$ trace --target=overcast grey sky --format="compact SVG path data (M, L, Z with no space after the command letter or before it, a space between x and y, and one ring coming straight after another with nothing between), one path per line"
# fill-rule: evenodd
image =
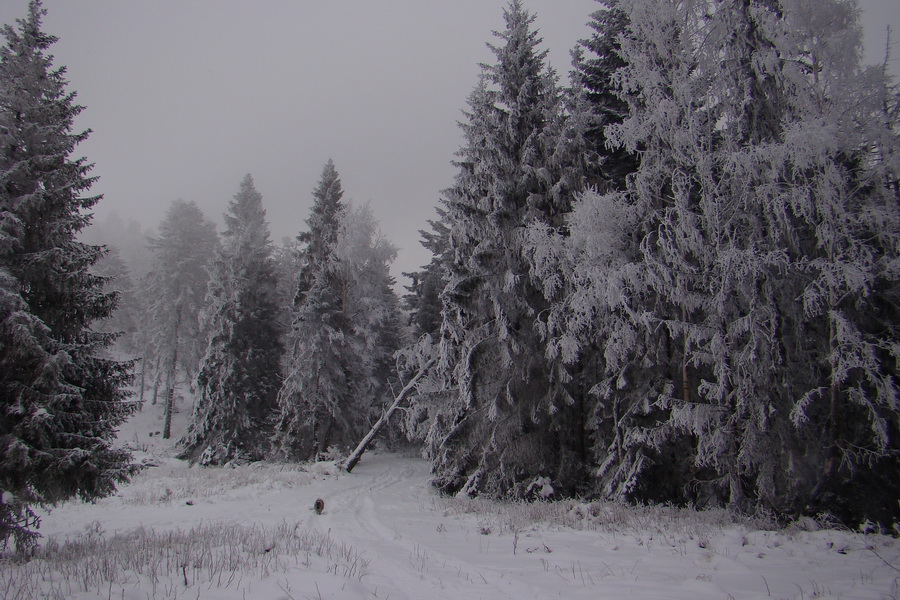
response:
M71 88L86 109L77 124L94 132L77 150L93 162L100 180L93 190L106 196L96 210L98 221L112 211L155 228L174 199L194 200L217 224L246 172L252 174L266 206L274 241L303 230L315 187L326 159L333 158L344 185L346 199L370 203L386 236L401 249L393 274L416 269L430 258L419 244L418 230L426 228L442 189L451 185L454 172L451 162L462 141L456 124L479 71L478 63L493 61L485 42L492 41L491 31L502 29L502 0L46 0L45 30L61 38L53 49L57 66L66 65ZM523 0L526 7L533 12L552 66L566 79L571 48L588 34L589 15L599 6L595 0ZM867 37L867 62L881 61L887 24L900 36L900 0L860 0ZM11 23L26 13L27 0L0 0L0 23Z

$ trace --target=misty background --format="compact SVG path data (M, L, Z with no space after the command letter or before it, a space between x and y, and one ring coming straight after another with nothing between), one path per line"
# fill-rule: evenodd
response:
M56 66L67 66L70 88L86 108L76 125L94 132L75 152L93 161L99 181L91 190L105 196L94 212L99 223L114 213L154 231L174 199L194 200L221 229L222 215L245 173L251 173L264 200L274 243L305 229L314 189L327 159L332 158L342 179L347 200L370 204L386 237L401 250L392 272L403 285L402 274L427 263L431 255L419 245L419 232L432 217L441 191L452 183L454 154L462 143L457 123L479 72L479 62L491 62L491 30L502 30L504 0L464 0L272 1L155 0L146 3L117 0L46 0L45 30L61 38L52 48ZM591 32L586 24L599 3L594 0L525 0L525 9L534 12L549 62L567 83L571 49ZM868 64L880 63L884 57L887 25L900 37L900 0L860 0ZM1 0L0 22L11 24L26 14L27 0ZM895 42L890 70L900 73L900 49Z

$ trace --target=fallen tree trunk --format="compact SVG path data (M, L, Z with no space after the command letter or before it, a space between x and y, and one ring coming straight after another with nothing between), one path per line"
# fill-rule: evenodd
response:
M346 459L341 467L349 473L356 465L374 437L383 425L389 421L392 415L413 389L421 378L431 367L435 362L436 359L432 358L424 365L420 369L413 378L400 392L396 397L390 407L381 416L347 459Z

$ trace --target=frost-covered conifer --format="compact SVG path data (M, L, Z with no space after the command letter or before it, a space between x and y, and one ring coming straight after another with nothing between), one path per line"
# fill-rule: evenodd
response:
M543 281L545 297L554 301L541 322L549 357L568 366L573 375L569 386L582 406L584 417L581 434L585 439L585 464L590 465L592 477L587 486L595 493L619 499L635 496L647 470L653 467L658 448L666 439L655 439L649 427L654 421L651 399L670 393L671 385L666 376L668 353L667 337L643 328L625 303L629 299L646 301L649 297L631 280L641 256L637 241L644 225L639 212L616 196L589 190L580 196L568 217L568 236L545 226L536 225L529 228L528 239L535 277ZM664 488L672 475L661 469L653 477L656 486Z
M199 464L222 464L234 459L257 459L267 455L271 424L276 408L276 396L281 385L280 364L282 349L276 293L275 267L261 195L256 191L251 175L246 175L225 216L226 229L212 268L202 319L206 321L209 342L195 381L198 396L188 433L181 442L185 449L184 454Z
M897 273L900 226L898 143L896 104L883 68L860 68L861 36L856 2L830 1L815 4L796 0L785 2L785 19L771 24L775 46L785 65L783 70L789 118L784 126L783 143L769 152L784 181L770 188L772 219L781 224L782 242L788 253L791 297L798 306L783 315L792 328L784 343L786 362L810 375L793 383L791 421L805 437L797 473L805 478L797 491L798 499L848 519L877 518L885 522L898 518L900 508L894 501L900 491L895 475L900 464L900 394L898 390L897 301L900 296Z
M623 2L633 27L621 48L628 64L621 73L631 100L631 118L609 132L628 149L646 148L631 190L637 204L655 226L641 240L642 255L635 279L653 301L652 312L634 302L631 307L647 330L664 330L671 341L670 359L672 394L657 397L654 406L668 412L669 437L685 431L695 447L689 473L714 485L706 491L740 506L748 489L771 485L771 467L778 462L757 452L780 441L767 420L779 400L761 392L778 357L769 342L774 317L765 279L781 257L768 238L760 214L766 199L759 193L770 174L759 159L758 145L777 141L778 96L763 89L775 74L765 71L772 46L760 33L759 18L769 10L768 2L741 1L733 2Z
M459 152L457 183L445 192L451 250L444 292L439 366L433 376L449 392L431 398L419 397L417 403L428 406L430 425L426 440L437 486L445 491L523 496L536 476L548 476L564 488L578 485L580 464L573 448L575 442L560 413L571 410L573 403L563 385L566 374L546 360L536 323L547 304L530 274L530 265L522 244L525 226L533 222L559 226L570 205L572 180L566 178L558 145L563 124L561 95L554 74L546 65L532 16L515 0L504 11L506 30L496 33L502 43L492 47L497 63L484 66L478 85L470 96L463 129L466 144Z
M346 325L341 304L341 283L330 267L342 217L345 211L341 181L333 163L330 159L324 167L319 183L313 192L314 203L307 224L309 230L298 234L298 241L305 245L299 253L300 266L291 314L291 331L287 339L287 354L284 365L284 380L277 398L279 415L274 438L275 452L279 457L305 459L327 449L334 428L344 432L351 428L341 407L350 395L347 374L352 362L342 355Z
M352 343L357 346L356 354L363 358L352 372L351 386L356 397L362 400L360 410L367 425L379 416L384 404L393 398L392 385L396 381L394 356L401 342L399 301L393 289L395 282L389 271L390 266L397 256L397 248L383 236L373 213L368 205L358 207L350 205L342 220L334 255L335 267L344 283L344 307L353 331Z
M371 212L351 210L343 203L341 182L332 162L328 161L314 194L314 203L308 223L309 230L300 234L299 239L305 245L300 254L302 264L292 312L292 330L288 339L289 355L285 363L285 379L278 396L279 417L274 439L276 456L307 459L335 447L348 447L358 441L374 417L373 412L383 403L391 374L390 357L399 345L399 318L388 267L397 251L378 234Z
M614 420L621 429L622 419L602 418L603 413L617 413L599 391L598 381L602 379L604 359L601 340L606 339L601 323L591 318L597 314L583 303L587 300L578 293L586 272L578 276L570 253L576 249L590 251L584 239L571 239L571 222L576 218L568 214L549 223L537 221L530 224L523 249L529 258L531 276L549 304L539 320L538 329L546 344L546 356L553 369L562 374L573 407L557 416L557 427L569 433L575 455L584 473L596 469L595 457L602 463L607 462L609 445L622 439L599 432ZM623 148L608 148L604 127L621 121L627 113L627 105L614 94L613 73L624 64L618 53L618 36L624 33L627 20L614 2L593 14L594 35L573 51L573 70L570 75L571 83L564 96L564 110L551 125L551 131L545 138L555 140L547 164L561 176L555 192L571 197L583 189L606 190L623 188L627 176L636 169L637 157ZM597 489L596 481L605 479L591 477L582 482L582 489ZM594 275L608 267L606 263L597 263L588 270ZM572 311L579 312L580 318L568 319ZM620 227L620 223L611 220L609 227ZM598 252L613 250L605 247Z
M615 427L597 429L597 439L613 441L598 472L609 494L623 485L638 496L801 509L827 489L832 502L850 490L840 484L857 478L870 484L897 464L891 429L896 422L896 355L888 341L897 328L884 309L896 293L888 265L896 263L896 173L888 159L898 139L873 101L886 88L858 69L858 37L851 3L738 0L707 1L623 0L620 4L630 24L621 49L625 65L616 75L630 116L604 132L614 142L641 154L640 166L623 193L584 196L569 219L571 240L547 246L546 259L569 261L574 277L559 352L579 351L585 342L576 335L588 321L604 347L604 375L596 384L605 399L597 416ZM579 239L597 239L592 249Z
M320 181L313 193L314 202L307 224L310 230L302 232L298 235L298 241L305 246L301 252L301 267L295 304L303 300L302 296L310 286L318 271L322 269L332 257L339 234L341 221L345 212L342 184L333 162L330 158L324 166Z
M131 376L132 364L107 359L102 352L115 340L115 334L95 332L91 324L112 314L117 296L103 292L104 279L91 273L91 268L103 254L103 248L81 243L75 238L90 222L89 210L100 198L85 195L95 180L89 173L92 165L70 156L90 132L72 133L73 121L83 108L74 103L75 94L66 91L65 68L54 68L48 50L57 39L40 30L46 10L35 0L29 4L27 17L1 30L6 43L0 50L0 374L0 543L5 545L11 536L21 550L35 542L37 521L30 507L51 505L76 496L89 500L105 496L133 472L127 452L111 448L114 433L130 412L125 388Z

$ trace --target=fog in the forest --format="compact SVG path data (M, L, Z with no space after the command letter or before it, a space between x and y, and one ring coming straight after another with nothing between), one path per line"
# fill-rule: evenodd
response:
M182 2L167 0L140 3L111 0L47 0L46 30L60 38L53 48L56 65L66 65L71 86L86 109L77 124L94 132L77 150L95 164L94 174L101 178L91 190L106 196L96 209L98 224L115 212L125 222L135 218L148 230L156 229L174 199L193 201L221 228L222 215L245 174L251 173L262 195L275 243L304 229L318 175L330 157L340 172L347 198L356 203L369 203L386 237L401 249L392 271L397 278L429 261L429 254L420 246L418 230L427 228L441 191L452 183L454 154L462 142L457 124L482 63L494 57L485 44L494 30L503 30L503 0L332 2ZM524 7L533 12L550 62L565 85L570 68L570 50L591 32L586 24L599 4L594 0L527 0ZM900 32L900 11L897 0L861 0L867 47L866 62L879 62L884 56L885 26ZM0 22L11 23L25 15L26 1L0 2ZM900 72L900 59L893 59L892 71Z

